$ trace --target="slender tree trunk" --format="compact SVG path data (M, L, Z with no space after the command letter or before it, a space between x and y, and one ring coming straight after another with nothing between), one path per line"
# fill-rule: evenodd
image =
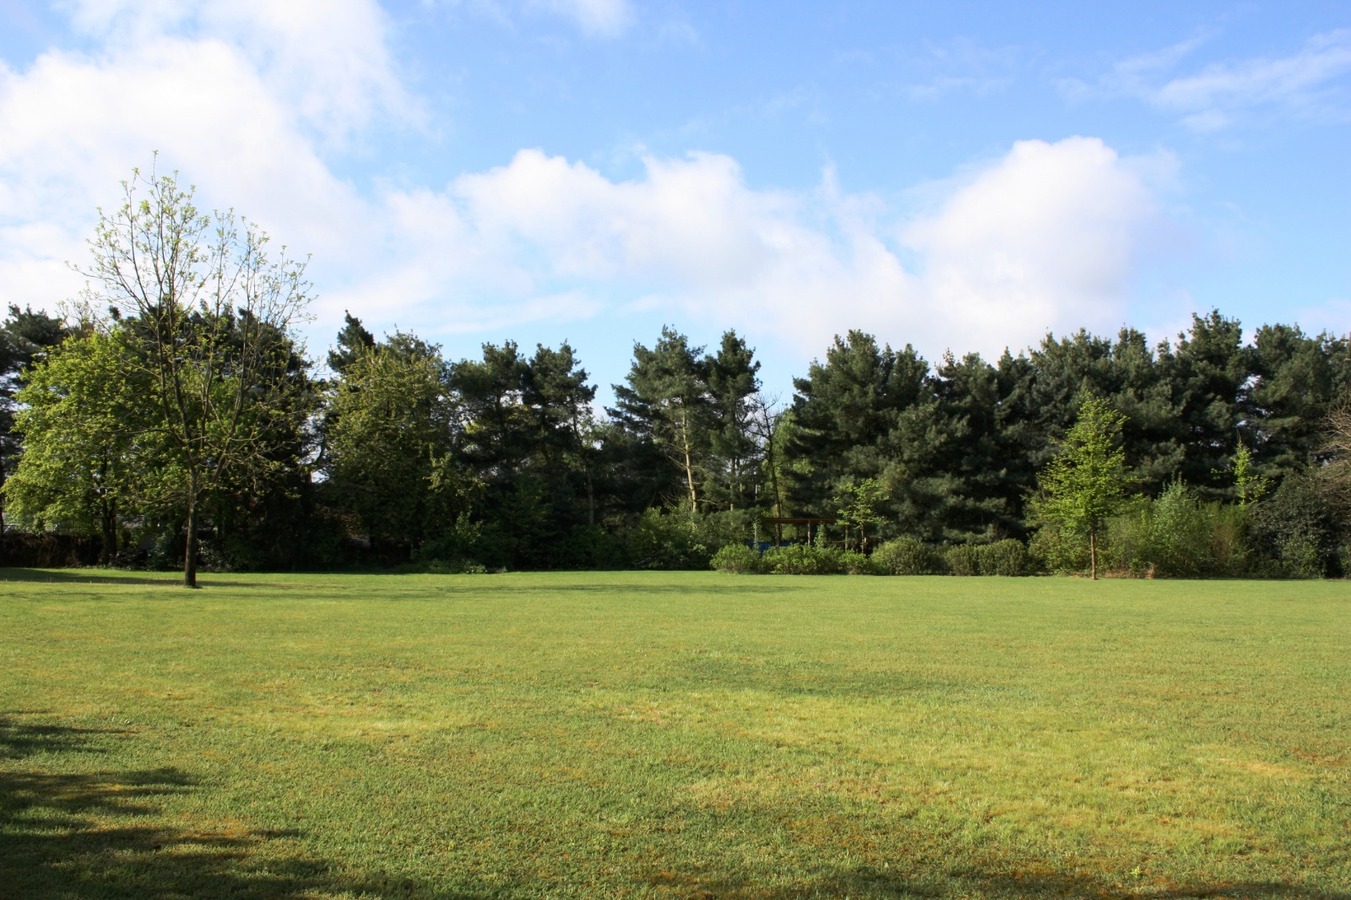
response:
M688 411L682 408L681 419L681 447L691 513L697 513L697 492L693 472L692 446L689 431Z
M1091 528L1089 533L1090 543L1090 564L1091 580L1097 581L1097 570L1096 529Z
M110 564L116 552L117 528L116 504L111 502L103 502L101 506L101 522L102 542L100 552L100 565L106 566Z
M184 586L188 588L197 588L197 523L196 496L189 496L186 520L187 535L185 545L184 576Z

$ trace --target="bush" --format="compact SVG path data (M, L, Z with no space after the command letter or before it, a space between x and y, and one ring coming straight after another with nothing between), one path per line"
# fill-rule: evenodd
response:
M1023 543L1015 539L1004 539L991 544L983 545L976 548L979 574L985 575L1016 577L1027 574L1028 566L1028 558L1027 549Z
M839 561L842 570L845 574L854 575L868 575L877 574L870 557L860 552L852 551L845 551L840 554Z
M438 530L411 554L411 570L441 574L456 574L470 572L483 568L479 562L479 554L484 549L481 526L470 521L468 516L461 514L449 525Z
M756 574L765 571L765 565L760 553L756 550L744 544L727 544L714 554L710 564L712 568L718 571L739 574Z
M903 536L881 544L870 557L873 569L880 574L893 575L916 575L937 574L942 571L940 560L934 551L917 538L910 536Z
M627 537L626 548L630 563L639 568L673 570L708 569L712 555L708 547L701 539L699 517L680 513L663 514L659 509L648 509Z
M979 574L979 556L978 549L975 545L967 544L956 544L948 547L943 554L943 559L950 574L957 576L973 576Z
M1155 500L1140 498L1108 524L1109 567L1139 577L1199 578L1204 577L1236 577L1246 573L1248 556L1245 538L1246 513L1241 507L1201 501L1180 482L1174 482Z
M1089 552L1088 541L1081 536L1048 523L1037 530L1028 546L1028 553L1031 563L1038 569L1059 574L1077 574L1086 572L1089 568ZM1110 558L1103 548L1100 541L1100 551L1105 559Z
M1321 578L1339 571L1335 522L1331 509L1314 479L1306 475L1293 474L1287 476L1276 491L1253 507L1251 526L1252 545L1260 560L1259 565L1263 573L1280 577Z
M804 543L770 548L765 553L763 558L766 571L776 574L811 575L839 574L845 571L842 558L844 553L836 548L816 547Z

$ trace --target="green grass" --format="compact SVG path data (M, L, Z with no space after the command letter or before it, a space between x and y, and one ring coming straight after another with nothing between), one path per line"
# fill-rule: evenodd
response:
M467 576L203 575L204 591L184 591L170 577L0 569L0 893L21 897L274 896L1236 896L1344 897L1351 891L1351 587L1344 583L1078 581L1069 579L797 578L645 573Z

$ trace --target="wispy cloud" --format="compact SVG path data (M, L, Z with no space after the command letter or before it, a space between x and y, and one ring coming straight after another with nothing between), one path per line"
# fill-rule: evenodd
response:
M923 53L908 58L907 63L920 72L919 76L902 87L904 95L914 102L937 102L957 92L982 96L1007 89L1013 83L1020 59L1027 54L1015 47L992 47L968 38L957 38L944 42L926 42Z
M1351 29L1339 29L1312 37L1293 54L1275 57L1266 56L1215 62L1188 71L1188 64L1212 39L1200 36L1151 53L1120 61L1109 74L1094 85L1070 81L1061 86L1075 95L1099 94L1136 97L1165 112L1176 116L1186 128L1203 132L1220 130L1256 117L1295 116L1344 120L1348 117L1347 99L1351 92Z
M636 12L630 0L527 0L529 6L551 12L571 20L589 37L614 38L623 34L636 21Z

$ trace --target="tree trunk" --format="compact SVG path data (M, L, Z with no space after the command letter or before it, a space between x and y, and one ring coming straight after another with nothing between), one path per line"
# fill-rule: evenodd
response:
M693 471L693 450L689 433L688 411L682 409L680 434L684 473L686 478L690 511L693 514L697 512L697 491Z
M101 505L101 532L100 565L105 566L110 565L117 551L117 526L116 503L105 501Z
M186 522L187 535L185 545L184 576L184 586L188 588L197 588L197 530L196 497L189 497L188 504Z
M1089 537L1090 539L1090 564L1091 580L1097 581L1097 568L1096 564L1097 560L1096 541L1096 529L1090 529Z

